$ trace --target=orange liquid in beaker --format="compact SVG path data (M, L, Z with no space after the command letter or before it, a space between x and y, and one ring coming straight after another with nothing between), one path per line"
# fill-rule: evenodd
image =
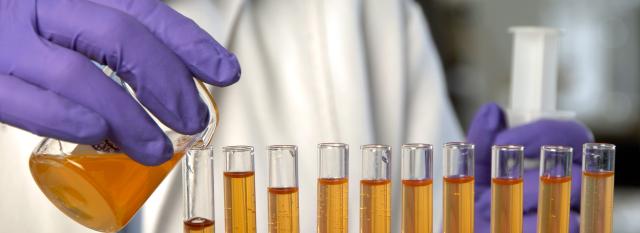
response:
M83 154L64 156L40 154L33 155L29 161L31 173L41 190L54 205L68 216L87 227L101 232L114 232L124 227L180 159L183 154L176 154L167 162L159 166L150 167L139 164L121 152L112 154Z

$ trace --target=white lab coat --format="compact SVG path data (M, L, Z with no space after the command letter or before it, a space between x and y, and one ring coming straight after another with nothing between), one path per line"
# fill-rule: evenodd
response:
M359 212L360 144L381 143L393 146L392 162L393 168L393 232L400 232L399 147L404 142L423 142L435 144L434 177L441 177L441 143L462 139L462 133L447 96L441 64L420 6L410 0L327 0L323 1L247 0L174 0L169 2L173 7L194 20L237 55L242 66L242 79L231 87L213 89L220 111L220 125L213 140L217 147L240 144L256 146L257 232L267 232L267 199L266 195L267 173L265 147L270 144L295 144L299 146L300 224L302 233L314 232L316 223L317 142L345 142L351 146L349 170L349 232L358 232ZM3 190L0 194L0 232L88 232L84 228L65 217L40 192L30 176L27 163L29 154L40 138L7 126L0 126L0 180ZM183 212L179 169L175 169L150 199L141 212L138 229L144 232L180 232ZM222 179L223 157L217 155L215 176L216 232L224 232ZM441 179L434 179L434 200L441 200ZM441 205L434 205L434 221L437 229L441 221Z

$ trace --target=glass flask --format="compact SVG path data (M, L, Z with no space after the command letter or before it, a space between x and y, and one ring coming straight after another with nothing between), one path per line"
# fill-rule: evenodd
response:
M217 124L218 114L214 99L201 81L195 81L200 96L208 107L210 118L207 128L203 132L193 135L182 135L172 130L150 114L154 120L169 138L173 144L174 154L170 160L159 166L144 166L129 158L126 154L119 152L117 146L107 140L98 145L82 145L49 138L44 139L34 150L29 162L31 173L36 183L48 199L62 212L77 222L96 231L107 232L116 232L125 226L168 174L181 159L186 151L195 144L209 145ZM132 89L116 76L114 71L105 66L100 66L107 75L122 86L134 96Z

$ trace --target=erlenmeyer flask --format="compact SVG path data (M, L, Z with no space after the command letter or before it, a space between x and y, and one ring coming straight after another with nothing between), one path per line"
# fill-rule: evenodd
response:
M96 231L107 232L116 232L125 226L181 158L187 149L195 143L209 144L218 120L218 113L213 98L202 82L197 81L196 85L201 97L208 107L210 113L209 126L202 132L195 135L182 135L170 129L154 118L173 143L174 155L170 160L160 166L144 166L131 159L125 154L118 151L117 147L107 140L99 145L80 145L49 138L43 140L34 151L29 162L32 175L37 184L45 195L58 209L77 222ZM131 93L131 89L115 75L115 73L106 67L102 70Z

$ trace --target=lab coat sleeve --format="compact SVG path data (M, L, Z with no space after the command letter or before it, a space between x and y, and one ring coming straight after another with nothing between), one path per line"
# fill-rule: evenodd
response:
M407 99L408 105L406 138L408 142L428 142L438 146L446 142L463 140L463 133L448 96L444 73L437 50L433 42L426 19L420 6L411 0L406 6L406 39L408 79Z

